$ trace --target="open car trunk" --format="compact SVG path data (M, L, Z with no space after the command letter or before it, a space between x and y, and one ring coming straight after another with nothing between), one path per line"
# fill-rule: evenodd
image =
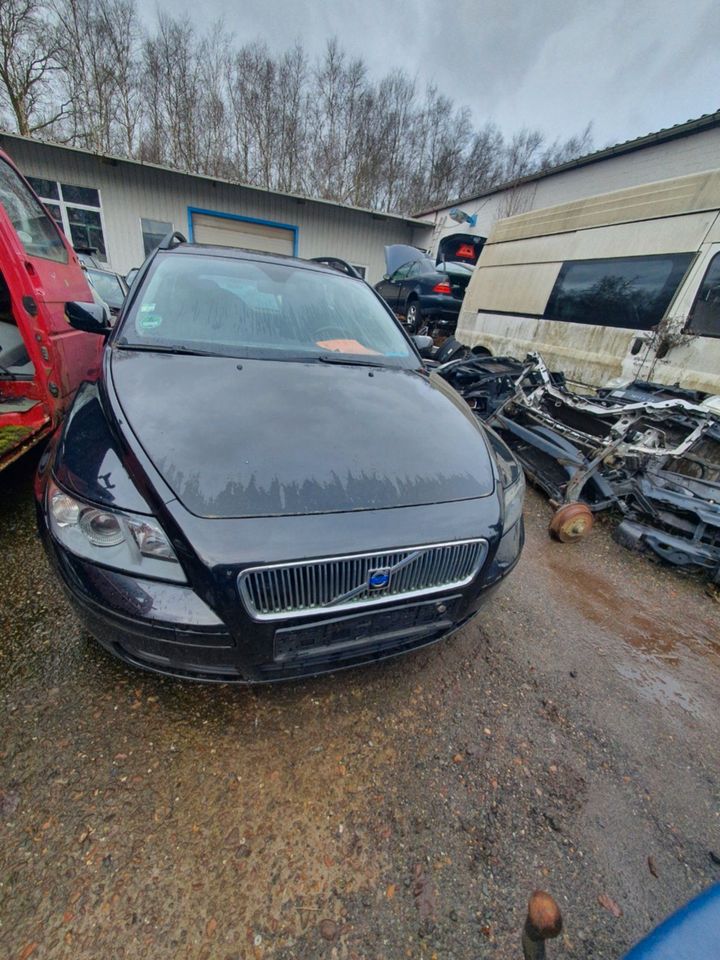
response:
M582 502L593 512L610 509L621 517L614 535L626 546L652 553L673 565L701 569L720 584L720 426L714 399L695 391L638 381L620 388L599 390L597 396L578 395L567 388L562 373L550 373L539 354L529 354L525 361L468 354L439 368L439 372L465 397L476 416L494 428L514 451L530 479L558 505Z
M463 299L467 287L472 276L472 268L460 263L450 262L438 265L438 271L447 274L451 287L452 295L459 299Z

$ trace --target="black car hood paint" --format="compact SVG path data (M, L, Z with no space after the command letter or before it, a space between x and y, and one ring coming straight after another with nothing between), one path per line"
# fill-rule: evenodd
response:
M62 429L55 465L55 475L61 485L82 498L101 505L148 515L152 511L128 473L123 453L119 448L109 428L96 383L87 381L78 388L73 404Z
M243 359L240 370L236 359L113 350L111 363L112 379L128 424L168 485L188 511L202 517L258 517L380 509L472 499L492 494L494 487L493 469L482 429L458 395L440 378L400 369Z

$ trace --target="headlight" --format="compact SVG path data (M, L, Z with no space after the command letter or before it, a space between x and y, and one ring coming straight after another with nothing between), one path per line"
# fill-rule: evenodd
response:
M503 440L490 427L485 427L488 439L494 451L502 485L505 515L504 520L504 530L509 530L522 516L523 503L526 483L523 470L519 463Z
M166 535L156 520L141 515L101 508L81 501L63 491L50 481L48 488L48 509L50 528L56 539L71 552L79 556L125 572L179 582L186 582L182 568Z
M505 514L504 521L504 530L508 530L522 517L525 488L526 484L522 470L519 475L512 484L503 488Z

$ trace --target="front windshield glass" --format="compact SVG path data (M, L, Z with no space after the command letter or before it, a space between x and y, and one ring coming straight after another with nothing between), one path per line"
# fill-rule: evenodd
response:
M149 282L145 283L119 333L120 345L186 348L234 356L264 359L335 359L407 367L418 367L418 358L372 291L362 282L341 275L289 265L240 259L177 254L157 257Z

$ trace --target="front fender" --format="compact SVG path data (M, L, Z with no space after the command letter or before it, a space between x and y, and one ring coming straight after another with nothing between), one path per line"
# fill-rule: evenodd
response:
M103 506L144 514L151 514L152 510L129 474L122 449L111 431L102 403L98 383L86 382L79 388L74 402L63 425L56 433L38 468L38 481L41 487L52 471L60 486L90 502Z

